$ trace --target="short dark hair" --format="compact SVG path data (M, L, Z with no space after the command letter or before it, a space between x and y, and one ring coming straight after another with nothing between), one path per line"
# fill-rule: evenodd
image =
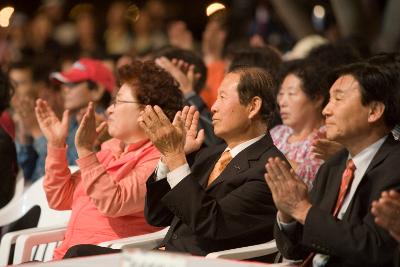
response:
M304 59L296 60L285 62L279 74L279 83L278 90L283 81L288 75L292 74L299 78L301 82L301 87L302 91L306 94L309 99L314 100L321 96L323 100L322 107L323 107L328 103L329 88L331 84L324 78L330 73L330 69L318 62L314 61L309 61Z
M230 73L235 73L240 75L239 83L237 87L237 92L238 90L240 104L244 105L249 104L252 99L257 96L262 99L262 105L260 113L261 118L266 124L268 127L273 117L274 112L276 108L275 100L273 94L274 81L271 75L266 71L260 68L254 67L248 67L244 68L238 68Z
M346 75L350 75L356 79L360 86L361 102L364 106L374 101L381 102L386 106L383 115L383 119L387 127L392 128L400 122L400 98L399 81L400 83L399 73L397 68L393 68L383 64L372 64L366 61L367 62L361 62L348 65L338 69L333 73L336 78Z
M181 110L183 105L183 96L178 84L169 73L154 63L154 61L147 61L143 62L139 61L133 61L131 64L125 65L119 68L118 72L121 83L126 83L137 89L135 95L140 103L144 105L159 105L161 108L171 121L172 121L177 111Z
M231 64L228 71L232 71L239 68L248 67L258 67L263 69L267 71L275 78L280 69L282 62L281 56L277 50L270 46L266 46L262 47L248 47L240 49L233 51L232 55Z
M0 72L0 115L1 115L3 111L7 109L9 106L10 102L13 92L13 88L11 84L7 75L1 71Z
M195 72L201 75L194 86L194 91L199 94L204 87L206 82L207 76L207 68L201 56L190 50L182 49L177 47L171 46L166 46L158 50L153 53L152 56L154 59L163 56L171 60L174 59L182 60L189 64L193 64Z

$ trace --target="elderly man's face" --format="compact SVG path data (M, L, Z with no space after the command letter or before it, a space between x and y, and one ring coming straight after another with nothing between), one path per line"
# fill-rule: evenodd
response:
M240 79L240 75L235 73L231 73L226 75L219 88L217 99L211 108L213 115L212 120L215 134L226 141L231 140L240 139L241 135L250 127L251 121L249 117L249 109L247 106L240 104L237 88Z
M362 106L361 97L360 85L354 77L350 75L345 75L340 77L339 77L330 89L330 98L329 102L323 111L323 114L326 118L326 128L327 138L341 143L346 146L346 144L351 144L360 139L363 135L369 131L370 124L368 122L368 118L370 109L369 105Z

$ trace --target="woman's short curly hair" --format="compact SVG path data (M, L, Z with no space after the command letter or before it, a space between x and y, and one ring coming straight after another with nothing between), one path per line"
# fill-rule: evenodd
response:
M13 92L13 88L6 74L4 74L1 70L0 73L0 116L2 112L9 107L10 102Z
M142 105L157 105L161 108L171 121L172 121L177 111L181 110L183 105L183 95L179 88L179 85L169 73L158 66L152 61L147 61L143 62L139 61L135 61L130 64L122 66L118 71L119 78L121 83L126 83L135 88L134 95Z

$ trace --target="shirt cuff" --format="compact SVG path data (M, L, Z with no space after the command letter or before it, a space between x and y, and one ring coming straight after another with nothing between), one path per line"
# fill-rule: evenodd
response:
M187 163L183 165L168 173L167 176L167 180L172 190L172 188L173 188L181 181L187 176L191 173L191 171L189 166Z
M166 178L169 171L169 170L166 164L161 161L163 160L159 160L157 165L156 172L156 181L158 181L162 179Z
M278 214L277 214L276 218L278 226L280 229L282 231L288 234L294 233L296 229L296 225L297 223L296 221L288 223L284 223L280 221Z

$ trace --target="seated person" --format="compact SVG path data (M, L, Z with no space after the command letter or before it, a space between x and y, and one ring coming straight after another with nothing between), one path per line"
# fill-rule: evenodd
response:
M322 115L322 109L325 105L327 101L328 85L319 78L325 75L324 68L314 63L307 62L303 59L286 63L281 73L281 81L277 96L277 101L279 108L280 114L283 124L275 127L271 130L271 135L276 146L283 152L298 176L302 178L310 190L316 174L323 160L313 157L311 149L313 141L318 138L319 134L324 133L324 119Z
M137 120L146 105L157 105L163 108L169 118L173 118L174 114L182 107L182 96L176 83L171 76L153 63L136 61L130 65L122 67L119 71L122 85L117 94L113 104L107 109L108 119L96 128L94 106L91 102L75 135L75 144L79 158L77 162L80 168L78 172L71 174L68 168L66 139L68 134L69 110L65 111L61 121L57 117L45 101L39 99L35 110L40 127L48 142L48 151L46 161L46 172L44 182L44 188L50 207L59 210L72 210L71 216L63 242L55 251L55 259L61 259L70 246L83 243L94 244L106 241L136 235L149 233L160 229L146 223L144 216L145 186L146 179L154 170L160 155L156 147L152 144L138 124ZM107 125L108 131L112 138L104 143L98 153L94 153L93 146L98 132Z
M273 239L272 234L276 211L270 192L263 177L265 161L270 157L277 157L285 159L281 152L274 146L267 127L274 109L274 100L271 90L264 90L273 87L272 77L266 72L257 68L245 68L233 71L225 77L219 89L217 100L212 107L214 131L216 135L224 140L226 144L205 148L198 151L204 134L201 130L196 136L198 116L194 108L186 108L176 116L172 125L166 118L161 108L157 106L147 106L138 121L162 155L162 159L159 163L157 171L147 181L145 216L149 224L161 227L171 226L161 245L167 251L183 252L203 256L212 252L262 243ZM89 250L104 253L119 252L108 248L90 247L83 245L71 248L69 256L79 256L88 255Z
M371 212L371 204L380 197L382 191L392 188L398 190L400 186L400 174L397 169L400 164L400 143L393 138L391 130L400 119L400 92L398 92L398 72L385 67L363 62L346 66L338 70L334 76L336 80L330 90L330 99L323 111L326 121L326 137L343 145L345 149L336 154L323 164L317 174L314 186L309 197L306 185L294 173L287 164L278 159L269 159L266 167L267 173L265 177L273 196L274 201L278 209L277 222L274 233L278 248L285 258L296 260L305 259L302 266L391 266L393 255L398 244L389 233L377 225Z
M4 207L12 198L14 194L17 172L18 174L18 168L15 145L12 138L3 125L0 120L0 173L1 177L0 198L0 208ZM12 91L11 85L8 78L4 73L0 71L0 117L5 110L9 107ZM1 227L0 232L1 234Z

